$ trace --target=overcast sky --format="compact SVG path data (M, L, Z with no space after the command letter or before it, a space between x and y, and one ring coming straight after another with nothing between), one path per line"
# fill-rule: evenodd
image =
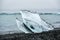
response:
M20 9L37 9L42 10L40 9L44 10L48 10L46 9L53 10L57 10L57 12L60 8L59 3L60 5L59 1L60 3L60 0L0 0L0 10L8 12L12 12L15 11L13 12L20 11Z

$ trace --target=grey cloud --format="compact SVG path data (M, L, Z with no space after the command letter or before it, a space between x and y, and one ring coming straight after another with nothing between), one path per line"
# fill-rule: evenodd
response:
M21 9L44 9L42 10L47 9L52 9L50 10L55 9L59 9L60 8L59 5L59 0L2 0L2 11L19 11Z

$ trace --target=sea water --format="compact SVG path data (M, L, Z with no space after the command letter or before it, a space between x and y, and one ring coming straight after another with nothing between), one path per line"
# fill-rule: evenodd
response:
M16 15L18 14L14 15L0 15L0 34L5 33L9 33L9 31L12 32L21 32L17 26L16 22L16 18L17 18L21 19L21 15ZM60 15L40 15L42 19L43 19L47 22L53 25L57 25L54 23L58 21L60 22ZM60 26L60 23L59 24Z
M20 31L17 26L16 21L16 17L21 18L21 16L19 15L0 15L0 34L3 33L8 33L9 31L12 32L20 32Z

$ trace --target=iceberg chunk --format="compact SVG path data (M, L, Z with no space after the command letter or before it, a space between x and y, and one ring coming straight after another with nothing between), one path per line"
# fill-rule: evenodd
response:
M37 33L45 31L53 30L54 28L50 25L49 25L44 21L43 21L39 15L40 14L35 14L33 13L20 11L20 12L22 16L23 22L32 32Z

